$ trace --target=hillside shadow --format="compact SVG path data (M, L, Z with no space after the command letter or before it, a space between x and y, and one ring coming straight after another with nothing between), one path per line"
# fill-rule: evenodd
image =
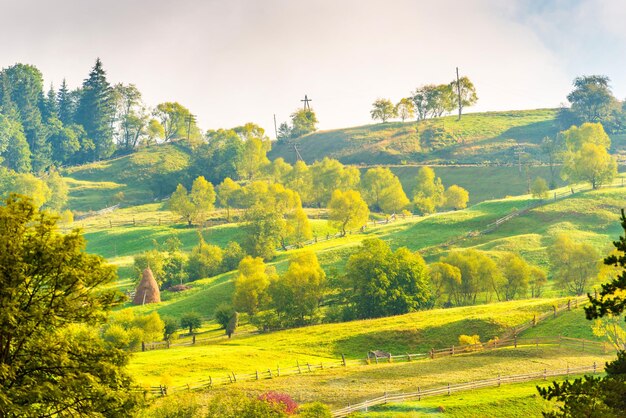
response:
M411 328L399 330L385 330L368 332L352 336L339 340L335 344L334 351L335 355L350 354L360 357L372 350L381 350L395 355L409 353L426 353L432 348L443 348L458 344L458 336L463 335L479 335L484 342L504 332L504 327L487 319L480 319L466 318L435 327L419 328Z

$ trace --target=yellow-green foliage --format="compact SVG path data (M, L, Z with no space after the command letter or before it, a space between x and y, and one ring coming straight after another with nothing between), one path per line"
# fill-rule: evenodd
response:
M459 345L463 346L470 345L475 345L480 344L480 336L478 335L460 335L458 339Z

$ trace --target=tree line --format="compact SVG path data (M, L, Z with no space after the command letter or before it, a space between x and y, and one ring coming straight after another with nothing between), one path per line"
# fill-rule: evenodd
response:
M454 110L458 109L458 120L460 120L464 109L473 105L477 102L478 98L474 85L468 77L462 77L447 84L436 85L432 84L424 85L415 89L409 97L402 98L398 103L394 104L391 100L384 98L378 98L372 105L370 115L373 120L379 120L384 123L393 118L400 118L401 122L416 117L418 121L430 118L436 118L450 113Z

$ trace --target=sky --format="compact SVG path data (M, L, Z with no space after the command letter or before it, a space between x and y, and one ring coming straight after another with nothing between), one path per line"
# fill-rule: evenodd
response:
M110 83L135 84L143 94L143 100L149 107L165 101L178 101L195 114L202 129L228 128L255 121L274 137L273 114L279 124L303 104L299 101L307 94L318 117L320 129L331 129L372 123L369 114L373 100L386 97L395 102L409 95L420 85L453 81L456 67L474 82L480 99L470 112L555 107L564 103L576 75L603 74L609 76L615 96L626 98L626 5L622 0L306 0L194 0L0 0L0 68L20 62L34 65L42 71L47 86L58 86L65 77L70 87L78 88L100 56Z

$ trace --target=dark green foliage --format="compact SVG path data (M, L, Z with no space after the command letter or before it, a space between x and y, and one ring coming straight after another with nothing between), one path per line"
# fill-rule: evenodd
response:
M121 369L127 362L127 355L104 342L96 331L106 321L107 311L122 300L114 290L102 289L117 280L114 267L105 264L102 258L84 253L85 241L77 231L62 235L56 231L55 220L45 213L38 213L28 200L13 195L0 208L0 315L0 416L126 416L132 414L136 399L130 390L131 380Z
M233 312L225 328L226 335L227 335L229 339L230 339L232 335L236 330L239 324L239 313L235 311L236 312Z
M615 104L616 100L611 91L609 85L610 80L607 76L599 75L577 77L574 81L574 89L567 97L568 101L572 104L571 110L577 118L579 123L590 122L606 122L611 114L611 109Z
M346 276L353 289L352 302L358 318L369 318L401 314L417 310L425 306L430 298L429 279L426 265L423 259L416 253L411 253L407 248L401 248L393 252L387 243L379 239L368 239L363 241L361 247L350 257L346 269Z
M222 263L223 271L231 271L236 269L240 261L245 257L245 253L241 247L237 242L231 241L226 247L223 252L223 256Z
M222 303L216 307L214 311L214 317L215 321L219 324L221 328L226 329L229 322L235 311L232 305L226 303Z
M163 339L169 342L178 330L180 326L179 327L179 322L176 318L172 317L163 317L164 327L164 332Z
M189 330L189 334L194 334L194 331L202 325L202 318L198 313L194 312L189 312L181 316L180 321L180 328L186 328Z
M220 130L214 131L210 131L206 133L207 143L201 145L194 150L194 160L192 164L193 177L203 176L209 181L214 184L219 184L227 177L234 179L239 179L239 173L238 168L242 159L244 148L244 144L240 136L233 130Z
M109 157L112 153L114 149L112 123L115 111L111 87L106 78L106 74L102 66L100 59L98 58L88 78L84 81L75 117L76 122L82 125L88 137L93 141L94 145L92 160L98 160Z

